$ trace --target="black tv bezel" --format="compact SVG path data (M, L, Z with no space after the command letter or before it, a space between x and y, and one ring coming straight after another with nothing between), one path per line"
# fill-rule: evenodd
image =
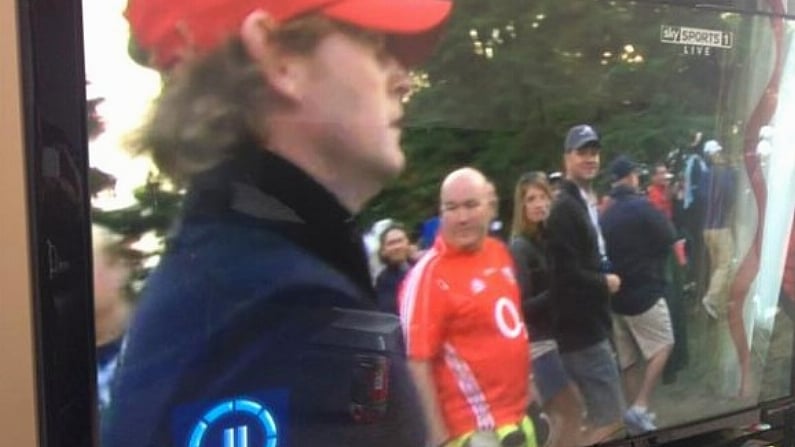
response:
M16 0L18 11L24 128L33 284L33 302L38 398L38 425L40 445L47 447L99 447L96 388L90 238L90 199L87 186L88 158L88 139L86 131L86 101L82 14L82 3L76 0ZM606 444L614 446L652 446L720 430L764 422L787 431L782 445L795 446L792 430L795 426L795 370L794 366L789 397L758 403L753 407L657 431L652 434L614 441ZM51 136L45 135L45 125L60 132L80 171L77 180L81 185L73 212L43 219L48 209L56 205L57 195L48 195L49 188L41 172L43 151ZM694 2L693 7L745 14L771 15L765 12ZM67 293L73 321L64 321L54 303L58 293ZM80 229L71 239L52 241L53 233L59 228L73 226ZM67 348L60 338L64 327L73 329L68 335L71 343L78 345L78 356L66 357L75 347ZM78 253L74 258L53 259L52 246L59 250L63 244L70 246L62 251ZM59 278L52 278L53 262L67 262L67 271ZM682 1L643 0L644 3L667 3L682 7ZM784 19L795 20L795 16L784 15ZM64 387L73 393L64 394Z
M17 0L24 148L26 170L32 286L33 339L37 392L37 421L39 444L48 447L89 447L98 445L96 403L96 385L90 229L90 200L86 186L88 167L84 62L81 2L73 0Z

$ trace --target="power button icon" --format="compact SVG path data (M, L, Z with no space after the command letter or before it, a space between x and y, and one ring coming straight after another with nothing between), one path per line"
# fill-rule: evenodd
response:
M206 412L192 428L187 447L277 447L279 435L274 418L270 411L258 402L248 399L234 399L219 403Z

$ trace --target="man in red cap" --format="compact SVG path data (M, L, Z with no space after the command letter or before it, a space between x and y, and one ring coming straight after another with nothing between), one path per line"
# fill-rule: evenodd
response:
M399 145L403 99L410 87L408 69L427 57L452 4L437 0L130 0L127 13L133 40L152 66L164 72L165 87L139 139L140 149L149 151L161 170L188 189L176 231L156 271L150 276L127 335L107 412L103 418L103 447L186 446L192 447L297 446L421 446L425 443L422 419L408 371L397 317L375 312L375 298L360 237L352 224L354 214L404 167L404 156Z

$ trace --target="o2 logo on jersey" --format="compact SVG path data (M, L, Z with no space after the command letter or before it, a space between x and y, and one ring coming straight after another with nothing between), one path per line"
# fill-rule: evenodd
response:
M224 401L207 410L193 426L189 434L186 447L278 447L280 434L274 416L269 409L255 400L244 398L238 398Z
M506 297L502 297L497 300L494 307L494 315L497 326L500 332L507 338L514 339L523 334L524 328L524 324L518 310L513 301Z

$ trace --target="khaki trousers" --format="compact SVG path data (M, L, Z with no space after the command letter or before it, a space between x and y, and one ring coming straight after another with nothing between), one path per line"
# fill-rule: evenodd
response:
M718 229L707 229L703 231L704 241L709 256L710 272L709 288L704 297L704 301L711 303L715 308L721 312L725 310L731 277L732 263L732 259L734 255L734 241L730 228L720 228Z

